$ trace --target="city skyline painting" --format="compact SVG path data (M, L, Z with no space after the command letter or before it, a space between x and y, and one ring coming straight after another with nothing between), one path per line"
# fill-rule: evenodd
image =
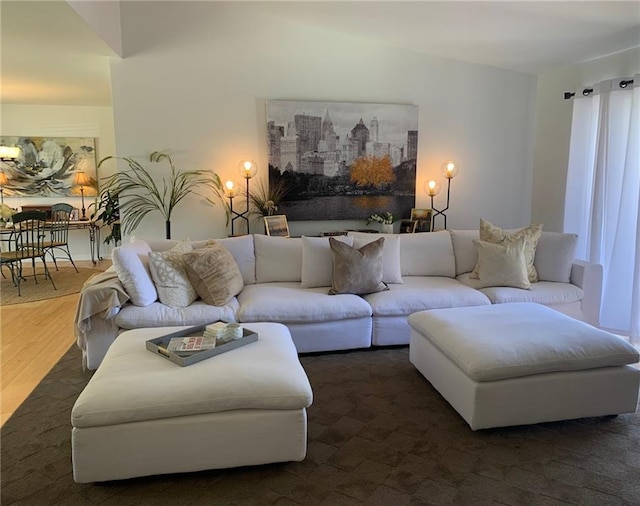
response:
M267 102L269 169L270 188L286 188L286 195L279 204L279 212L286 214L289 221L311 220L366 219L373 213L390 212L399 217L408 216L415 202L415 179L418 141L418 107L413 105L272 100Z

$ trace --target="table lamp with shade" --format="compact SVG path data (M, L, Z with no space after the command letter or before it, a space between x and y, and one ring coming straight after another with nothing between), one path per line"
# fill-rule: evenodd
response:
M75 185L80 186L80 189L82 201L82 214L80 218L78 218L82 221L86 221L90 219L86 217L86 212L84 198L84 186L86 186L90 183L89 179L84 171L79 171L75 173L74 182Z

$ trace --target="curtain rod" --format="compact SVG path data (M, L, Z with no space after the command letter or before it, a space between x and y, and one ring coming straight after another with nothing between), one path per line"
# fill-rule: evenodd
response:
M634 83L633 78L628 80L620 80L619 87L623 89L629 87L627 86ZM576 95L576 92L564 92L564 99L566 100L570 99ZM593 88L584 88L581 95L588 96L594 91Z

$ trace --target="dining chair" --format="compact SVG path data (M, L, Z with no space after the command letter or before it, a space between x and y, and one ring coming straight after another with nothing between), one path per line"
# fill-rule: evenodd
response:
M21 295L20 290L21 281L26 279L23 274L23 261L31 260L34 279L38 284L35 265L38 258L42 261L44 269L44 277L49 279L54 289L57 289L50 275L45 258L45 251L42 245L46 229L46 213L42 211L24 211L15 214L13 218L14 227L9 242L9 250L0 252L0 265L6 265L10 270L14 286L17 286L19 296Z
M68 243L68 238L70 219L74 207L65 203L58 203L51 206L51 220L47 225L49 232L49 239L43 242L43 247L46 253L50 255L53 260L57 272L58 269L56 258L54 251L57 249L63 252L68 257L76 272L79 272L71 256Z

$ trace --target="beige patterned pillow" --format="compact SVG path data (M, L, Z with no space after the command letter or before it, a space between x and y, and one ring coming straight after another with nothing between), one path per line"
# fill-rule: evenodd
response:
M479 288L496 286L501 287L512 287L526 289L530 288L525 259L525 239L523 237L501 245L478 240L472 240L478 253L478 281L474 286Z
M161 252L151 252L148 254L149 258L149 268L160 302L171 307L185 307L189 305L197 299L197 294L192 285L187 275L183 258L183 254L192 251L192 247L190 241L183 241L178 244L169 250Z
M207 246L183 255L187 274L197 293L205 303L215 306L224 306L235 296L241 292L244 287L243 277L236 262L230 252L217 242L213 242Z
M524 251L528 277L529 281L533 283L538 281L538 275L534 264L535 254L538 242L542 233L543 224L533 224L528 227L517 230L513 232L508 232L481 218L479 234L481 241L502 245L524 237ZM477 264L470 276L471 279L478 279L478 264Z
M352 294L361 295L388 290L387 285L382 281L383 273L383 258L384 238L380 238L357 249L342 242L330 237L329 242L332 254L333 267L332 284L329 294Z

